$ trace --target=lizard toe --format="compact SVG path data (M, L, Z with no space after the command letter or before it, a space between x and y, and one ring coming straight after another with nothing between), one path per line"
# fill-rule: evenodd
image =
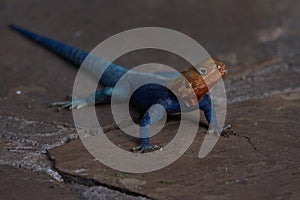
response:
M223 130L221 134L221 136L223 136L229 138L229 136L236 136L237 135L235 130L231 128L233 127L229 124L225 126L224 126Z
M160 149L161 148L157 145L149 145L145 146L143 145L139 145L139 146L132 149L133 152L136 153L146 153L156 151Z
M88 105L87 101L84 99L78 99L80 100L66 101L59 102L55 102L51 104L50 103L50 107L58 107L58 111L62 110L63 109L79 109Z

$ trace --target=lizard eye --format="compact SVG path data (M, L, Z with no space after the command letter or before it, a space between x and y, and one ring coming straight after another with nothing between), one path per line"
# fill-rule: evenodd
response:
M207 73L207 69L202 67L199 69L199 73L202 75L206 75Z

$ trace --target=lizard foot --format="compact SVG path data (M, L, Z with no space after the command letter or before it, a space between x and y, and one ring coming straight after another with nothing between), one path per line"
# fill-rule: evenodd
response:
M71 110L72 109L79 109L88 105L87 101L84 99L78 99L78 100L57 102L55 102L51 104L50 103L50 107L58 106L57 110L60 111L62 109L67 109L67 108Z
M221 135L226 137L230 137L228 136L233 134L229 133L232 132L231 128L233 127L229 124L226 125L222 128L224 129L219 128L219 127L211 129L208 131L208 134L217 134L218 136Z
M146 145L148 146L143 145L139 145L139 146L132 149L133 152L136 153L146 153L158 150L161 148L157 145Z
M234 135L235 137L236 133L234 129L231 128L233 127L229 124L225 126L224 126L223 130L221 134L221 136L223 136L229 138L229 136Z

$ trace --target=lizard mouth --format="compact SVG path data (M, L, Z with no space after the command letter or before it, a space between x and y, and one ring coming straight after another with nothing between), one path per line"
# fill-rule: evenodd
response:
M222 77L226 75L228 72L226 68L226 65L222 62L221 62L214 60L214 61L216 65L218 70Z

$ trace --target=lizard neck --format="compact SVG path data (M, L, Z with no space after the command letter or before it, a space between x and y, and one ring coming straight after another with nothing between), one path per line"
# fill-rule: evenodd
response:
M193 90L195 94L197 97L197 101L199 102L203 96L203 95L209 91L209 88L205 81L205 80L194 67L192 67L186 70L181 73L186 80L188 81L189 85Z

